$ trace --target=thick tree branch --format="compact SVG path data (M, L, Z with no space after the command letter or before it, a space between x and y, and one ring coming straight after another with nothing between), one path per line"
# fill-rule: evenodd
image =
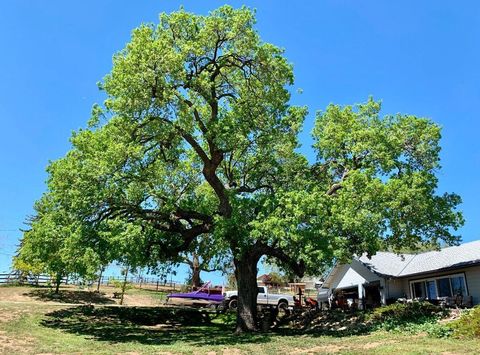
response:
M347 178L349 174L349 170L347 169L346 168L343 172L341 177L338 183L334 183L329 189L326 193L329 197L330 196L334 195L337 191L343 187L342 182Z
M262 242L257 242L254 249L256 253L260 256L264 255L276 258L281 262L288 266L292 271L300 277L303 277L306 268L303 260L298 260L298 261L291 257L287 254L281 249L277 247L273 247L266 244Z

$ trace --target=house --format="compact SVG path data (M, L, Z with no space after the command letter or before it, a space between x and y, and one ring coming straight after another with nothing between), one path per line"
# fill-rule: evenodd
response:
M322 278L317 276L304 276L301 280L305 285L305 289L308 290L315 290L321 287L323 282Z
M270 283L270 279L271 281L270 275L266 274L263 274L257 277L257 284L260 286L268 286Z
M257 283L259 286L278 287L285 283L279 278L279 277L277 273L273 273L269 274L263 274L257 277Z
M431 251L417 254L397 254L389 252L379 252L370 258L365 255L353 259L350 264L339 264L334 266L326 278L323 287L328 289L339 299L362 308L385 304L401 299L424 299L443 302L459 301L464 305L475 305L480 304L480 240L435 251Z

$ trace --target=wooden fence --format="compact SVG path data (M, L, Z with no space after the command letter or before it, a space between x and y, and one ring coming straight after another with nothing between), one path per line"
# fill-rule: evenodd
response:
M164 290L162 289L176 290L184 287L184 283L172 280L168 280L163 278L153 277L133 276L127 278L127 282L135 285L135 287L149 289ZM116 283L121 283L124 281L124 277L110 276L102 276L100 280L100 284L103 285L110 286ZM98 283L98 279L96 282Z
M25 277L21 277L17 274L12 273L8 274L0 274L0 285L17 284L26 284L42 286L53 284L57 281L49 275L42 274L38 275L30 275ZM66 278L62 278L61 283L66 284L69 280Z
M150 289L154 289L158 291L165 290L179 290L185 285L178 281L162 279L163 278L131 276L127 278L127 282L135 285L135 287ZM17 274L11 273L0 274L0 285L27 284L32 285L43 286L55 284L56 280L49 275L42 274L40 275L30 275L25 277L21 277ZM89 282L88 285L93 286L97 285L99 281L102 286L112 286L116 283L121 283L124 281L124 277L120 276L102 276L100 280ZM61 284L78 285L83 285L85 284L84 280L77 278L69 278L63 277L61 283Z

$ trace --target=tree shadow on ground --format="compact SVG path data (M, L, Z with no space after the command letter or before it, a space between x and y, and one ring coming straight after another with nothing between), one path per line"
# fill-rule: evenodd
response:
M232 321L220 322L212 322L210 314L204 310L168 307L108 307L78 306L48 313L41 323L45 327L61 330L70 333L89 337L101 341L125 343L130 342L153 345L166 345L181 342L191 343L199 346L206 345L232 345L244 343L264 343L270 341L271 333L259 333L233 336L233 325Z
M54 293L52 289L36 289L29 292L23 294L23 295L31 297L41 301L51 301L63 303L98 304L115 304L116 302L108 297L103 293L88 291L64 290L60 290L58 294Z

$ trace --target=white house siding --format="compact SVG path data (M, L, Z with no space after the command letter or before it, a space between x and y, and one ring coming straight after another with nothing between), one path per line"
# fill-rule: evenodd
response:
M465 268L466 279L468 290L470 295L472 295L473 303L474 305L480 304L480 266L475 266L477 267L473 267L466 269Z
M343 265L337 270L337 274L332 283L331 288L334 289L339 289L351 287L356 286L359 284L364 284L365 280L361 275L348 265Z
M392 278L394 279L389 279L386 281L387 293L387 298L392 299L396 299L405 297L409 297L408 286L408 282L406 279L402 279Z
M327 286L332 289L339 289L352 287L365 284L369 282L380 281L380 277L369 270L362 264L355 260L349 265L342 265L336 269L336 273L331 284Z

